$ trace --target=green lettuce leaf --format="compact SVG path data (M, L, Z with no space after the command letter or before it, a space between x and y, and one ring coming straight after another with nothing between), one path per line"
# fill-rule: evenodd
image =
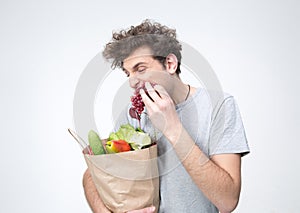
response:
M151 144L151 139L149 135L139 128L135 129L134 127L129 124L128 124L120 126L118 131L114 133L114 132L109 135L109 139L107 140L124 140L128 142L134 150L140 149L143 147Z

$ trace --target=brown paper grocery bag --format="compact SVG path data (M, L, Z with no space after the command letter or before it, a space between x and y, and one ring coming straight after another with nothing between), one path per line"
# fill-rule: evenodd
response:
M159 206L159 177L157 163L157 145L154 145L149 148L138 150L113 154L95 155L91 155L85 154L84 156L101 199L109 210L116 213L122 213L131 210L140 209L154 205L157 213Z

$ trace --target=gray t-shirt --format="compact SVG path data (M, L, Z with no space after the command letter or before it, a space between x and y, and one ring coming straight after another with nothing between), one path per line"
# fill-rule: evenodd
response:
M177 105L176 110L183 125L200 149L208 156L227 153L240 153L243 155L249 153L249 149L244 129L238 107L233 97L227 94L216 92L208 92L200 87L195 94L187 100ZM209 201L193 181L181 163L168 140L158 131L151 125L151 121L146 114L142 114L141 126L144 131L149 133L154 140L158 141L158 162L160 177L160 204L159 213L174 213L178 212L193 213L197 212L206 213L213 213L218 212L217 208ZM138 122L130 117L126 108L127 112L122 115L117 124L116 129L121 124L129 123L138 128Z

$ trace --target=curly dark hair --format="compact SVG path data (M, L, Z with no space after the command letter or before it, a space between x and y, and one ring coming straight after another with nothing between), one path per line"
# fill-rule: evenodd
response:
M151 20L147 19L137 26L132 26L126 30L121 30L118 32L114 32L112 39L105 47L103 54L104 58L108 60L112 60L112 64L111 66L113 69L117 67L122 68L123 64L123 60L129 56L133 51L142 46L147 46L152 50L153 54L153 58L157 60L165 67L165 60L167 56L171 53L177 57L178 63L176 73L180 75L181 69L180 71L181 57L182 59L181 52L182 48L180 43L176 38L176 30L160 24L160 23L149 21Z

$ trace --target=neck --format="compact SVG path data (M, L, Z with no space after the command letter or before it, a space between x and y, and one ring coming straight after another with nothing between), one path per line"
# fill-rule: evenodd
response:
M173 100L175 104L176 105L183 102L187 99L190 94L189 90L189 86L188 85L183 83L182 81L178 79L176 81L174 78L174 82L173 86L169 92L169 94ZM190 89L192 89L191 87Z

